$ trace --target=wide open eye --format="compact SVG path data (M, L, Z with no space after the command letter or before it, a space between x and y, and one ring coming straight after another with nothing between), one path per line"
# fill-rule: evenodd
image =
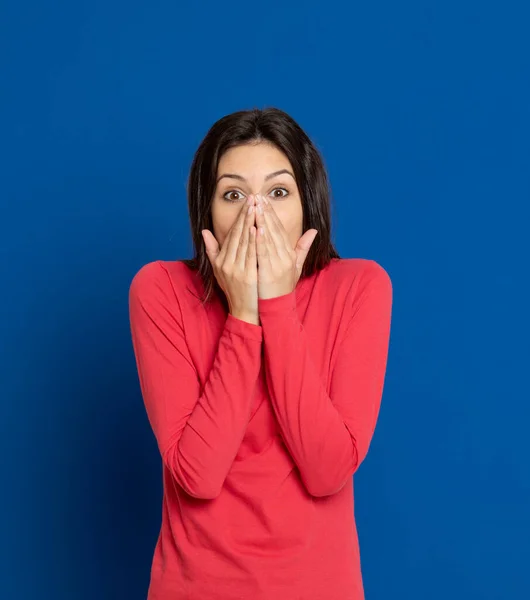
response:
M289 195L289 191L285 188L281 187L276 187L278 188L274 188L271 192L272 193L278 190L282 190L286 192L285 195L281 195L279 196L275 194L272 195L273 199L282 199Z
M240 192L236 190L228 190L223 196L223 197L226 201L235 203L237 202L241 202L242 198L230 198L226 195L237 194L241 196L242 196L241 192Z

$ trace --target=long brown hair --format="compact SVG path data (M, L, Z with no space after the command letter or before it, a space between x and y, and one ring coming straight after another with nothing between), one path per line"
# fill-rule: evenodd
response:
M306 133L287 113L277 108L271 107L263 109L254 109L234 112L219 119L209 130L194 155L187 184L187 197L193 244L195 253L194 258L181 260L201 278L204 288L203 302L207 302L218 285L205 249L201 232L204 228L213 231L211 206L215 190L218 164L222 154L232 147L266 140L283 152L291 163L300 193L303 211L303 232L314 227L318 232L302 268L301 279L326 266L334 258L341 258L331 242L331 193L327 175L321 155Z

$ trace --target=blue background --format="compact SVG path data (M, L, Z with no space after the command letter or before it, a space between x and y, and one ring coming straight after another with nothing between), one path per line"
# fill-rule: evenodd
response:
M161 464L142 404L129 334L127 295L132 276L147 261L192 256L184 185L194 151L213 121L240 108L277 106L291 113L323 152L333 188L334 240L341 256L373 258L388 270L394 285L393 320L388 368L380 418L370 453L356 477L357 514L366 595L368 600L510 599L529 598L530 529L528 219L530 192L530 47L526 3L465 1L234 3L152 1L3 2L0 17L2 262L1 392L0 599L144 599L161 513Z

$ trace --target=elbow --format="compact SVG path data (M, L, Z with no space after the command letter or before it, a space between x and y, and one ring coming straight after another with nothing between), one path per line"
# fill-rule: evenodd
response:
M219 483L215 482L213 477L208 477L208 474L202 474L183 467L182 461L179 460L178 443L163 454L163 463L168 470L171 476L184 491L190 496L197 499L206 500L213 500L219 496L223 486L223 482Z
M181 484L181 486L187 494L197 499L206 500L212 500L218 497L221 491L221 488L204 485L199 485L196 483L191 484L189 482L186 486Z
M314 497L323 497L332 495L337 493L344 488L348 481L351 481L352 473L348 473L348 475L342 478L320 477L304 478L304 484L309 494Z
M352 478L359 466L359 456L354 445L354 451L343 461L334 460L327 465L324 464L315 470L314 466L310 466L305 473L301 473L304 484L309 494L315 497L320 497L329 496L338 493L345 487L348 482L352 482Z

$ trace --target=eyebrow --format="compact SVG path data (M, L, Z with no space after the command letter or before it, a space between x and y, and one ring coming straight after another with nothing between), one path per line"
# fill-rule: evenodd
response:
M294 175L287 169L282 169L269 174L265 178L265 182L281 174L288 174L295 179ZM246 179L242 176L237 174L227 173L222 175L217 179L217 183L223 178L231 178L240 180L246 182Z

